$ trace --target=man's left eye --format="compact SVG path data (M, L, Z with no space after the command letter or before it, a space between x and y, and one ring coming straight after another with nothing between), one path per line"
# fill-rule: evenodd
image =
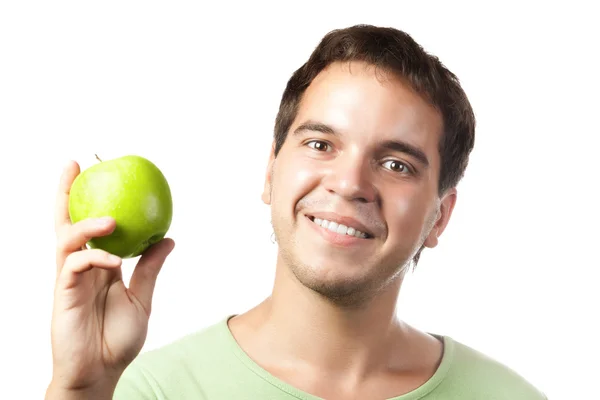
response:
M383 163L384 166L389 169L396 172L408 172L409 170L405 163L395 160L389 160Z

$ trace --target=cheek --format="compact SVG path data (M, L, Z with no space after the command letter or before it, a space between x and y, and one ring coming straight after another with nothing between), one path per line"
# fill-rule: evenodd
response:
M296 202L300 199L308 194L315 186L319 181L319 169L313 166L310 161L299 159L293 159L289 158L278 165L274 175L274 197L285 202Z
M403 232L401 234L405 235L412 231L416 233L423 224L427 217L428 211L427 202L421 197L416 194L402 193L393 195L394 200L390 205L386 213L390 230L394 230L394 226Z
M388 220L392 225L390 228L391 231L395 227L399 228L405 236L407 229L416 224L418 211L417 206L409 198L401 197L392 203L392 207L390 207Z
M310 182L314 175L310 169L308 168L300 168L293 174L293 178L297 185L301 186L305 186L308 182Z
M279 184L287 188L292 191L296 191L304 187L309 186L316 180L319 170L315 160L308 159L299 155L296 155L291 157L287 157L279 166L281 171Z

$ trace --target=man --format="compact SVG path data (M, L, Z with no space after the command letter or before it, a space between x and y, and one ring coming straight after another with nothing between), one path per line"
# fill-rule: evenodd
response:
M490 399L543 400L545 396L509 368L446 336L421 332L396 317L396 303L406 270L417 262L422 249L435 247L450 219L457 197L457 185L465 170L474 142L475 119L470 105L455 76L402 31L363 25L327 33L305 64L293 74L285 90L276 121L274 141L266 173L263 200L271 207L273 227L279 248L273 294L244 314L234 315L164 347L138 356L145 340L153 289L159 270L174 244L170 238L162 241L142 256L126 289L120 275L121 261L99 250L81 250L88 238L108 234L116 227L113 219L86 221L71 225L66 207L70 184L80 170L74 162L64 173L57 202L58 268L52 329L54 372L46 398L141 399Z

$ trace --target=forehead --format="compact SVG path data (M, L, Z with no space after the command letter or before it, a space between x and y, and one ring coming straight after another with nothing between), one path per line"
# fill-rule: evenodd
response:
M403 140L420 147L429 153L429 148L436 152L442 130L442 120L440 114L405 83L393 76L364 63L354 62L350 63L334 63L320 73L313 81L304 94L292 129L307 120L314 120L330 126L337 131L355 141L365 144L387 140Z

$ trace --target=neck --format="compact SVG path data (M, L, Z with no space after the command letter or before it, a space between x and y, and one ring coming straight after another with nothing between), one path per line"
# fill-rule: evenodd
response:
M369 298L359 305L345 307L335 303L301 284L286 265L279 259L272 295L253 310L257 339L273 354L277 354L279 359L293 360L319 371L327 371L333 375L351 376L358 380L389 364L394 346L403 335L402 325L395 315L397 301L402 280L401 276L376 295Z

